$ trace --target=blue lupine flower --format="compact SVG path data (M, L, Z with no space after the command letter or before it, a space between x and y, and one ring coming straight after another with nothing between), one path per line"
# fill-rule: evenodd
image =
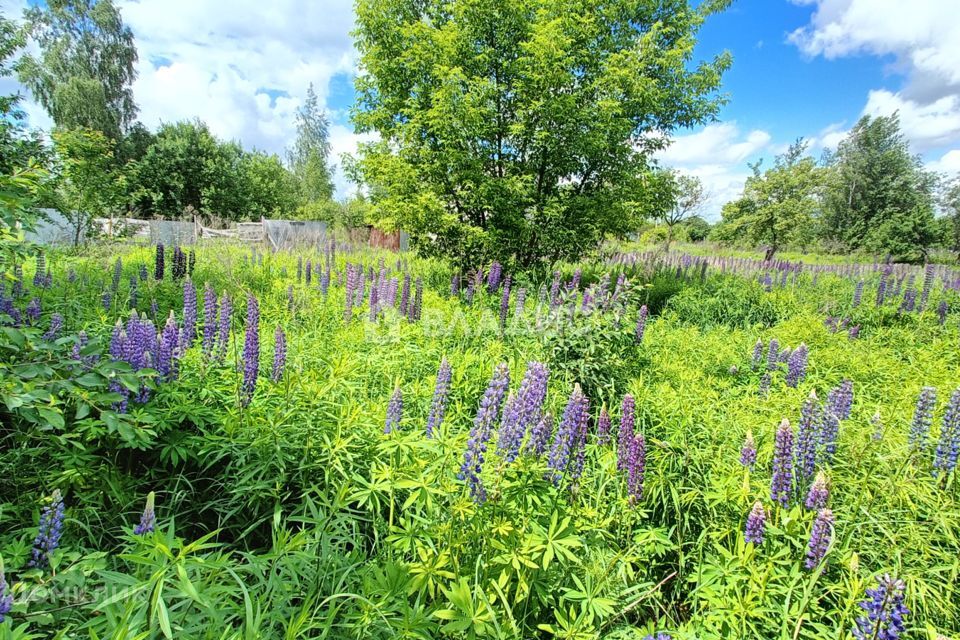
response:
M403 400L401 387L397 384L388 404L384 429L384 433L388 434L399 427L403 411Z
M554 484L558 484L569 469L573 477L576 463L570 464L578 457L581 444L581 433L584 429L588 417L586 412L587 400L581 391L577 383L569 398L560 423L554 437L547 465L550 470L548 475Z
M14 601L12 592L6 580L4 571L0 567L0 624L4 621L12 609Z
M443 421L448 396L450 388L452 373L450 365L446 358L443 357L437 375L435 388L430 408L428 414L426 429L426 435L429 439L433 436L433 432L440 427Z
M833 514L831 510L827 508L822 508L818 512L813 524L810 537L808 544L805 565L807 569L812 570L818 567L823 561L832 541L834 520Z
M611 419L605 405L603 405L597 420L597 444L604 445L610 441Z
M740 454L740 464L745 467L752 468L756 461L757 451L752 432L748 430Z
M204 288L204 321L202 331L202 351L208 357L213 351L217 333L217 299L215 291L209 281Z
M947 475L956 468L960 451L960 387L952 393L943 418L938 445L935 452L934 471L935 477L940 472Z
M638 343L642 343L644 336L648 310L646 305L642 305L639 311L635 332L635 341Z
M31 559L28 564L29 567L43 568L49 566L50 556L59 545L64 517L64 505L60 491L56 489L52 494L50 504L45 507L41 515L38 533L34 540Z
M927 449L927 441L932 420L933 412L936 401L936 388L927 386L922 388L921 392L918 398L909 434L909 443L911 450L923 452Z
M619 471L625 471L627 467L629 448L634 438L635 414L635 401L632 395L626 394L622 400L620 422L618 433L618 446L617 467Z
M762 340L758 339L754 346L751 362L751 367L754 371L758 370L762 362L763 356L764 345Z
M480 476L487 448L487 443L491 434L509 385L509 369L506 363L500 363L495 369L492 378L482 399L469 436L462 466L458 477L467 482L473 500L479 505L486 501L486 492Z
M805 508L813 510L818 510L825 507L829 498L829 485L826 476L822 470L817 475L809 490L805 500Z
M886 574L878 579L878 587L866 590L867 599L858 604L867 614L857 618L853 633L854 637L858 640L898 640L905 629L904 617L910 613L909 609L904 605L904 596L905 584L900 580L891 578L890 574Z
M793 454L794 434L788 419L783 419L776 433L771 484L771 500L784 507L788 506L793 487Z
M287 352L286 339L285 333L282 327L278 325L275 330L274 351L274 355L272 373L272 381L279 382L282 377L285 368Z
M799 478L808 479L814 474L816 463L818 440L822 426L821 421L820 406L815 392L811 391L810 395L804 402L801 409L801 417L799 422L796 446L796 467Z
M146 504L139 523L134 529L133 534L141 536L154 531L156 523L155 510L154 511L155 496L154 492L150 492L147 497Z
M766 512L760 500L756 500L748 516L745 527L745 541L759 546L763 544L766 524Z
M245 404L249 402L255 389L259 372L260 349L259 344L259 308L258 301L253 295L249 295L247 306L247 320L243 356L243 380L242 384L243 400Z
M786 377L786 384L791 387L797 387L800 382L805 378L807 366L808 350L805 344L801 343L791 354L788 360L788 369Z

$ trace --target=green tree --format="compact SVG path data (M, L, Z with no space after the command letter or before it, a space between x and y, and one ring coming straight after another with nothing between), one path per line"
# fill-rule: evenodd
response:
M296 178L301 204L330 201L335 189L332 180L332 169L328 164L330 152L329 133L329 122L325 113L319 106L318 100L312 82L308 88L305 104L297 110L296 119L297 136L293 146L288 151L288 160L291 170Z
M256 151L242 155L240 167L244 192L246 216L255 219L262 217L269 218L289 218L297 206L296 187L296 180L283 164L278 156Z
M27 31L40 47L40 55L26 54L18 60L16 67L20 80L46 109L60 128L84 127L100 131L116 140L134 120L137 110L131 86L136 76L137 52L131 30L123 22L120 13L111 0L49 0L31 7L24 12Z
M716 114L720 101L716 92L731 58L726 54L692 65L696 34L708 15L727 6L726 0L703 1L694 9L687 0L656 2L622 0L358 0L356 40L363 70L356 82L358 99L353 118L359 132L378 132L380 141L364 145L351 174L375 189L373 221L382 228L405 228L421 253L449 255L468 265L493 257L527 266L563 257L573 258L596 246L605 233L625 233L638 227L635 204L652 152L664 146L666 136L676 128L705 122Z
M760 161L751 165L753 175L747 179L741 198L723 205L722 220L715 233L717 239L725 241L743 241L755 244L761 243L767 246L765 259L771 260L778 251L788 245L806 246L814 239L822 178L822 170L811 157L804 155L807 147L806 141L798 140L783 154L776 158L773 167L760 173Z
M76 129L58 129L52 134L58 169L58 190L63 204L62 212L74 230L74 245L78 244L95 232L95 217L110 217L121 206L125 190L124 177L117 168L113 152L115 143L100 131L80 128Z
M658 218L667 228L664 250L668 252L674 238L675 228L701 209L706 198L702 183L697 177L679 173L674 170L666 170L664 180L664 201L665 205L660 211Z
M940 205L944 214L942 227L941 240L944 247L957 254L957 259L960 260L960 175L945 183L940 199Z
M694 242L702 242L708 238L712 230L711 224L702 217L698 215L693 215L682 222L686 229L687 234L690 240Z
M863 116L840 145L834 157L825 198L824 232L826 238L848 251L865 250L889 254L900 260L918 261L924 258L927 248L934 240L933 224L935 176L923 170L919 157L912 155L900 128L898 114L877 117Z
M27 131L25 115L19 105L21 97L18 93L9 95L0 95L0 174L9 175L32 164L38 167L49 164L49 154L39 131ZM9 61L23 47L24 39L14 23L0 16L0 77L10 76L12 72Z

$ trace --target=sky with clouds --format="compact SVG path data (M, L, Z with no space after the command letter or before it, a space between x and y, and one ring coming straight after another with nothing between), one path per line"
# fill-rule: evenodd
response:
M711 197L704 213L714 220L722 203L736 196L749 172L748 163L764 157L766 163L798 137L808 138L814 155L834 146L860 116L899 112L903 129L914 149L933 170L960 174L960 21L955 0L735 0L729 10L708 20L702 31L696 54L704 58L729 49L735 60L723 83L728 100L717 122L692 130L678 132L671 147L658 156L662 163L701 177ZM352 0L115 0L135 35L140 59L134 93L140 107L140 118L148 127L196 116L208 123L214 134L277 154L292 142L294 113L312 82L332 121L331 140L335 155L353 151L361 138L353 133L349 120L357 58L351 43ZM0 11L9 18L19 15L28 0L0 0ZM41 107L25 103L32 123L42 127L50 123ZM352 188L338 171L336 188L342 197ZM9 93L17 85L10 79L0 79L0 93Z

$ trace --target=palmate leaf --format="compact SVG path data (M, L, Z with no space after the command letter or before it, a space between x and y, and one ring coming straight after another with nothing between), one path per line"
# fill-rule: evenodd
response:
M555 558L563 564L570 562L578 564L579 560L573 550L582 546L582 542L571 524L571 517L565 516L561 522L559 512L555 511L551 514L550 524L545 528L534 522L534 529L528 536L532 544L532 551L540 555L541 566L544 570L548 569Z

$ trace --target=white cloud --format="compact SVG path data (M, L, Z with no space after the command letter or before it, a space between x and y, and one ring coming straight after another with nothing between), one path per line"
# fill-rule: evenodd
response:
M927 163L926 168L931 171L948 175L949 176L960 176L960 150L955 149L947 152L937 159L931 162Z
M669 147L656 155L657 160L664 166L672 167L683 173L699 177L708 196L702 215L709 220L718 220L723 204L738 197L746 180L751 175L745 163L763 153L776 153L770 134L761 130L753 130L743 134L735 122L710 124L695 132L675 137Z
M794 0L797 4L816 5L809 24L792 32L787 39L808 55L831 59L864 54L892 58L891 69L906 78L903 88L897 91L882 88L869 91L863 113L870 116L887 115L899 110L903 132L919 153L960 143L960 41L960 21L957 17L958 0L925 0L905 4L902 0Z

